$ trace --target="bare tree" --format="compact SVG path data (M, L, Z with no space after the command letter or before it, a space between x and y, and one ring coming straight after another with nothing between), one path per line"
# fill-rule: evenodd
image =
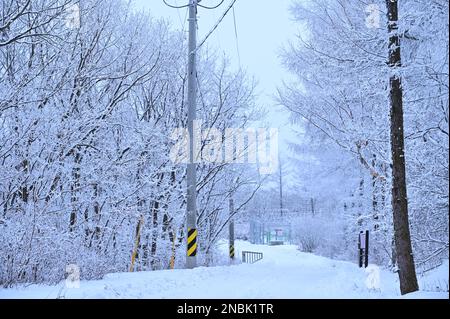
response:
M398 5L397 0L386 0L388 20L389 42L389 65L392 70L392 74L390 78L390 109L391 131L392 174L392 199L394 230L394 234L400 283L400 289L402 294L417 291L418 287L412 249L408 215L408 206L405 163L404 140L403 105L403 93L400 74L397 72L401 66L401 58L400 39L398 33Z

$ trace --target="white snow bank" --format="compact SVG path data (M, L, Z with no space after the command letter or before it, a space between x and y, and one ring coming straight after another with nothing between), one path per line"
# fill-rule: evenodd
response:
M365 270L359 269L357 265L349 262L338 261L298 251L295 246L273 246L255 245L242 241L236 241L236 255L239 260L242 250L258 251L264 254L264 259L254 264L241 264L208 268L202 267L191 270L180 269L148 272L107 274L102 280L90 281L81 281L79 288L67 288L64 281L57 286L39 285L32 285L0 290L0 298L173 298L177 299L190 298L210 299L215 298L247 298L251 299L266 298L270 299L285 298L400 298L397 275L373 266L371 271L375 271L375 277ZM422 291L402 297L413 298L449 298L448 292ZM439 276L432 272L420 279L427 281L442 278L444 271L438 268ZM220 242L220 247L225 253L228 249L226 242ZM446 279L448 283L448 262Z

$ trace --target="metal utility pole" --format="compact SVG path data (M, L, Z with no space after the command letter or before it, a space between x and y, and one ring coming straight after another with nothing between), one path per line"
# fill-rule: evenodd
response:
M234 203L232 198L230 198L229 201L229 212L230 216L229 225L229 255L231 260L233 261L235 257L234 238L234 222L233 218L234 210Z
M196 77L196 51L197 41L196 37L197 27L197 10L198 0L189 0L189 37L188 60L188 122L189 144L189 162L187 165L187 209L186 214L187 236L187 245L186 268L191 269L197 266L197 215L196 199L197 195L196 184L196 150L194 148L195 143L194 138L194 121L196 118L196 98L197 94Z

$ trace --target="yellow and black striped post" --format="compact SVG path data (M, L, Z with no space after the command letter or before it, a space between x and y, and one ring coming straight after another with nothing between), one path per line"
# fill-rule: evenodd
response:
M197 253L197 237L198 233L197 229L192 228L188 228L187 248L187 256L190 257L195 257Z
M235 257L234 244L234 223L233 219L234 211L234 205L233 200L234 199L230 198L229 203L229 212L230 216L229 225L229 256L231 260L232 261L233 261Z
M229 249L229 255L231 259L234 259L235 258L235 254L234 245L232 244L230 244Z

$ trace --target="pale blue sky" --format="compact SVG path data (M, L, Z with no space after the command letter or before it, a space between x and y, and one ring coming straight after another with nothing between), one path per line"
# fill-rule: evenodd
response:
M281 81L289 76L283 69L278 58L278 52L281 46L294 37L297 32L298 25L292 22L288 9L293 0L236 0L235 10L241 65L249 74L253 74L259 82L259 88L262 93L262 102L268 106L272 103L265 98L275 92L276 87L280 85ZM208 46L216 47L224 51L230 58L233 65L239 68L239 61L237 53L232 10L227 16L207 42ZM149 9L153 16L166 18L172 21L173 28L180 29L184 25L187 30L186 15L187 9L173 9L165 6L162 0L135 0L137 6ZM203 37L213 26L231 1L226 0L220 9L211 10L199 9L199 40ZM221 0L202 0L203 5L216 5ZM181 5L187 3L189 0L166 0L170 3Z
M280 131L280 149L281 155L286 154L287 146L286 142L293 139L291 128L288 124L288 112L280 107L276 107L273 98L277 87L281 86L282 81L289 78L289 73L284 70L278 57L280 48L284 45L298 33L299 25L293 22L288 7L296 0L237 0L234 9L236 20L240 58L238 57L233 17L233 11L229 13L206 43L209 47L213 47L225 52L230 59L233 67L237 68L242 67L258 81L258 103L266 107L270 112L266 122L272 127L277 127ZM138 8L144 8L150 10L152 16L156 18L165 18L170 20L174 29L187 29L187 8L181 9L175 9L167 7L162 0L134 0ZM198 16L198 37L200 41L211 29L232 0L226 0L222 6L214 10L206 10L199 7ZM188 0L166 0L171 4L180 6L188 3ZM212 6L217 4L222 0L202 0L203 5Z
M237 0L235 7L235 12L241 61L241 66L259 79L261 89L273 91L276 87L287 74L282 68L277 55L279 48L295 35L298 25L292 22L288 9L293 0ZM239 67L239 61L237 53L233 19L233 14L231 10L218 28L208 40L207 44L223 50L231 59L234 66ZM184 26L187 31L186 14L188 9L173 9L165 6L162 0L134 0L138 6L149 9L154 17L163 17L171 20L174 28L180 29ZM212 27L232 0L226 0L222 6L214 10L207 10L200 8L198 13L199 21L199 40L203 37ZM172 4L185 5L189 0L166 0ZM202 0L203 5L216 5L221 0Z

